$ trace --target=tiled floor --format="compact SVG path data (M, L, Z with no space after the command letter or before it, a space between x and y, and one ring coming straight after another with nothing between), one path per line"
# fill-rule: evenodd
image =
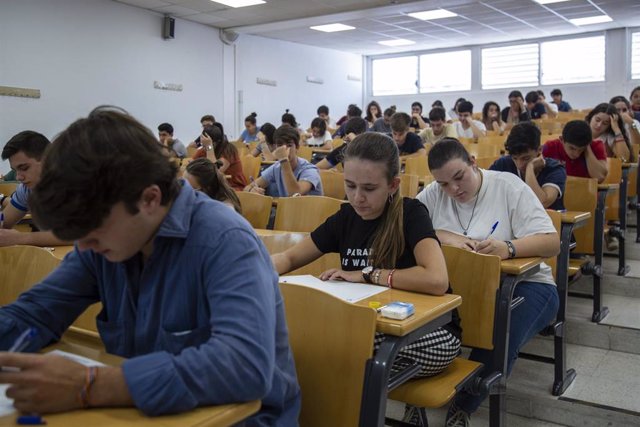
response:
M603 299L605 306L609 307L610 314L603 319L600 323L605 325L618 326L628 328L640 329L640 299L620 296L616 295L604 294Z

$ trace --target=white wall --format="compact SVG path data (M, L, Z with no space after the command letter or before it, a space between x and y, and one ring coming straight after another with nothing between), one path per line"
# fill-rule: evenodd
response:
M236 44L236 90L242 94L240 103L236 95L236 130L242 129L244 118L252 112L256 112L258 124L269 122L277 126L281 123L280 118L287 107L304 129L308 128L312 119L317 116L316 111L318 106L324 104L329 107L331 116L336 120L346 113L347 105L353 103L362 106L363 86L362 81L347 80L347 75L362 76L362 56L333 50L247 35L241 35ZM257 77L278 81L275 87L255 83ZM307 76L321 78L325 83L319 84L306 82Z
M398 111L410 112L410 106L413 101L420 101L423 105L425 117L436 99L441 100L447 110L451 109L456 99L463 97L471 101L474 105L474 111L481 111L485 101L496 101L502 108L508 105L508 93L514 89L518 89L525 95L528 91L540 89L545 92L547 100L551 100L550 93L553 88L560 87L563 93L563 98L571 104L573 108L581 109L593 107L601 102L607 102L612 96L623 95L628 98L632 88L640 84L638 80L633 81L629 79L629 44L628 30L622 29L605 31L606 63L606 82L568 84L549 86L510 88L491 90L481 90L480 53L481 49L488 46L471 46L472 56L472 90L452 92L391 96L381 96L373 97L369 87L365 88L367 102L374 99L380 103L383 109L393 105L397 106Z
M162 15L108 0L1 0L0 8L0 85L41 89L41 99L0 97L0 148L14 134L25 129L37 130L51 138L74 120L85 115L98 104L111 104L123 107L155 132L158 124L166 120L174 125L176 136L184 140L192 140L200 130L199 118L205 114L214 114L218 120L232 124L234 118L225 116L222 99L223 79L223 47L216 29L176 18L176 39L164 41L161 36ZM183 84L183 92L153 89L153 80ZM5 161L0 167L3 173L9 169Z

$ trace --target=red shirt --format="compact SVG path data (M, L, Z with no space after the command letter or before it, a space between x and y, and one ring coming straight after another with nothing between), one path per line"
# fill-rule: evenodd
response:
M563 144L559 139L548 141L543 145L543 156L546 157L553 158L559 161L565 166L567 175L572 176L590 178L584 154L574 160L569 158L564 149ZM605 160L607 159L605 146L601 140L594 140L590 145L595 157L599 160Z

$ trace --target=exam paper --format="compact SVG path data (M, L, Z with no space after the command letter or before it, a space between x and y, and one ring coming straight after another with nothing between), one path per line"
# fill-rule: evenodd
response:
M341 281L323 281L311 275L299 275L297 276L281 276L279 280L280 282L310 287L323 291L343 300L347 302L354 303L382 292L389 288L373 285Z

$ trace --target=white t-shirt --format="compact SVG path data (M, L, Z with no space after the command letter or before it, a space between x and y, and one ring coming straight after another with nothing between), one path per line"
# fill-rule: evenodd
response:
M453 123L455 127L458 137L473 138L474 136L471 126L465 130L462 125L463 124L459 121ZM481 130L486 132L486 128L484 124L480 121L476 120L472 120L473 124Z
M325 134L322 136L317 138L312 136L305 141L306 145L313 147L318 147L324 145L327 141L331 141L332 139L331 133L329 131L325 131Z
M482 170L483 180L474 214L472 215L475 198L466 203L456 202L443 191L437 182L433 182L418 194L417 198L428 208L434 229L447 231L463 236L463 227L469 225L466 236L479 242L486 239L494 223L498 220L498 226L490 237L496 240L513 240L536 234L552 233L556 232L551 220L536 195L526 183L514 174L487 170ZM540 271L526 280L540 283L555 284L550 267L542 262ZM454 208L456 203L459 220Z

